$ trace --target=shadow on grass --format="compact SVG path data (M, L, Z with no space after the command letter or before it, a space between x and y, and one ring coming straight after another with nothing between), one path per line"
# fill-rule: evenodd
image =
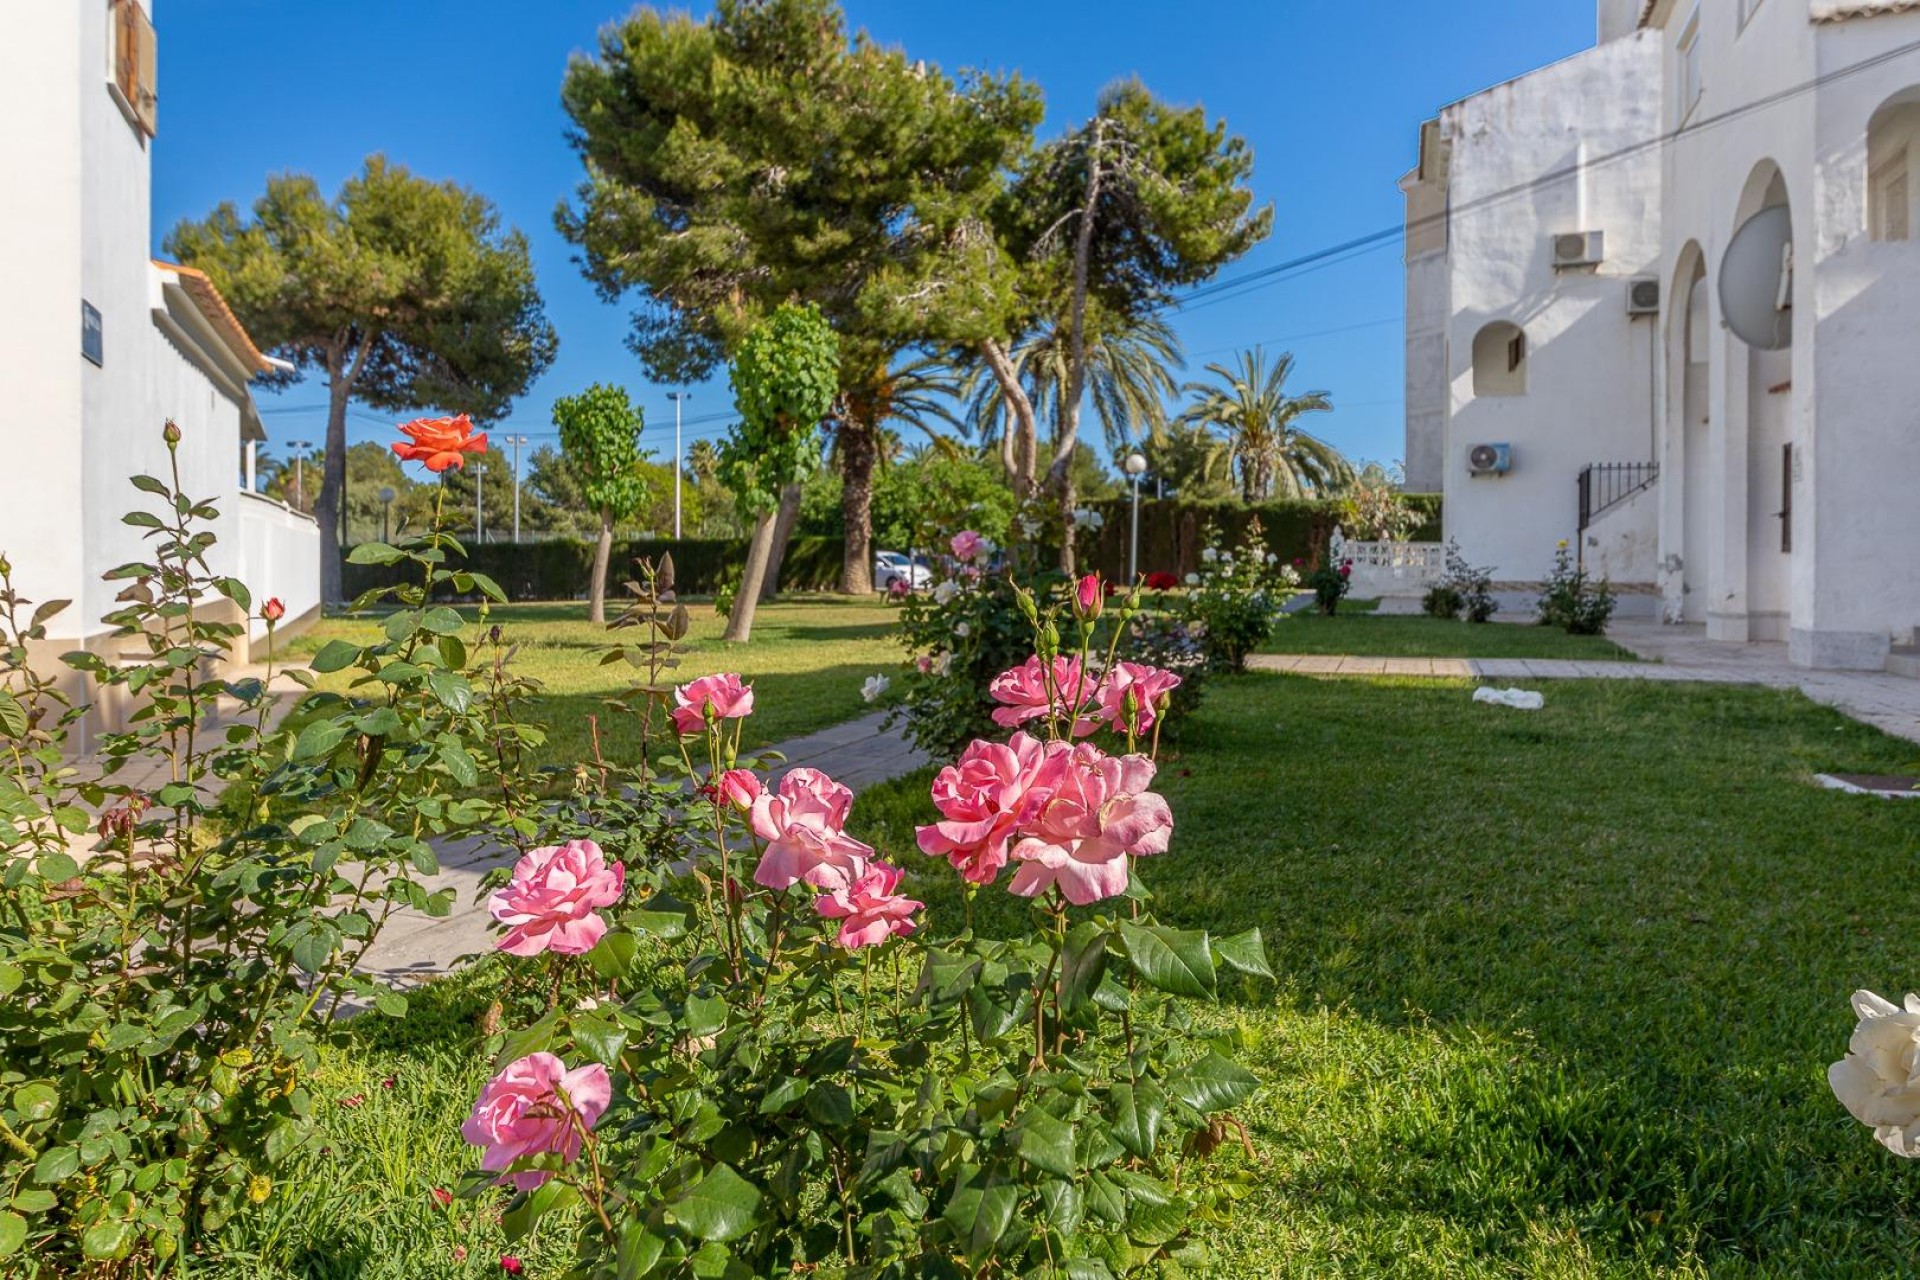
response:
M1920 1193L1828 1094L1823 1075L1852 1030L1846 995L1860 985L1898 991L1917 968L1904 908L1885 887L1912 881L1920 834L1899 805L1815 789L1809 775L1841 765L1868 770L1911 762L1914 749L1783 691L1741 688L1556 682L1539 714L1472 706L1465 685L1256 678L1220 683L1159 775L1178 822L1170 853L1141 865L1164 920L1226 932L1260 926L1284 986L1278 993L1240 982L1224 992L1217 1022L1245 1033L1268 1088L1247 1115L1273 1168L1215 1256L1231 1275L1655 1274L1700 1269L1728 1275L1920 1275L1912 1242ZM952 874L913 850L912 825L931 819L924 773L862 794L854 811L868 837L905 864L938 932L962 918ZM1024 929L1025 905L990 892L975 907L983 932Z

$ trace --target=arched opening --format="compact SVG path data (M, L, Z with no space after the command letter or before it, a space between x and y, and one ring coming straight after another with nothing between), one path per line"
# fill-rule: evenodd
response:
M1510 322L1496 321L1485 326L1476 334L1473 344L1473 383L1475 396L1517 396L1526 394L1527 339L1523 330Z
M1678 259L1669 314L1674 362L1675 413L1671 420L1679 456L1681 510L1678 523L1681 582L1680 619L1691 624L1705 621L1708 600L1709 534L1708 503L1711 437L1709 376L1712 329L1705 257L1697 242L1689 242Z
M1730 353L1729 374L1736 379L1744 372L1744 412L1729 411L1730 429L1744 432L1744 465L1728 471L1729 481L1744 481L1744 502L1728 502L1730 513L1743 513L1746 639L1779 641L1787 639L1790 595L1790 557L1793 549L1795 444L1790 433L1792 414L1792 339L1798 338L1790 275L1786 283L1788 306L1784 312L1791 330L1788 345L1775 351L1750 346L1728 332L1725 337ZM1784 176L1774 162L1763 161L1751 172L1739 202L1732 231L1763 210L1790 204Z
M1920 194L1911 175L1914 165L1920 164L1920 85L1893 96L1874 113L1868 125L1866 213L1867 231L1873 241L1906 241L1912 238L1920 208L1915 207Z

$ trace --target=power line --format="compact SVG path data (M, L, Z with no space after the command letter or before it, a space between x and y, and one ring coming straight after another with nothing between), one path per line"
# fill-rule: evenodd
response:
M1733 121L1920 50L1920 41L1914 41L1719 113L1686 124L1603 155L1555 169L1531 179L1412 221L1399 222L1359 237L1227 280L1199 286L1177 301L1182 308L1190 310L1189 303L1278 282L1329 260L1371 252L1411 231L1447 222L1454 215L1527 194L1576 176L1582 168L1593 169L1638 155L1644 151Z

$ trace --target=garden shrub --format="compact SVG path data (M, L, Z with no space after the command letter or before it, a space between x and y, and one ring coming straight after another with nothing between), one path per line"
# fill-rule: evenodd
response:
M1576 564L1566 541L1562 540L1556 549L1553 569L1539 599L1539 620L1542 625L1562 627L1567 633L1577 635L1600 635L1604 633L1617 601L1606 579L1593 580Z
M1352 565L1350 560L1333 561L1324 559L1306 578L1306 585L1313 590L1319 612L1326 616L1335 616L1339 603L1347 595L1350 585Z
M252 615L274 624L283 607L208 569L215 505L181 492L177 464L170 479L134 477L156 506L124 517L151 541L150 557L105 575L124 586L107 621L130 656L72 653L64 660L131 708L128 728L97 739L98 778L63 760L84 712L26 660L65 600L28 607L0 560L0 885L0 1187L0 1273L148 1275L202 1246L232 1216L277 1194L275 1170L309 1135L316 1105L311 1079L343 998L400 1016L406 997L354 969L399 907L446 915L453 890L426 891L419 879L438 871L430 838L520 823L521 758L542 736L515 712L526 689L508 673L498 627L474 636L455 611L426 604L429 586L496 593L488 581L446 566L458 544L440 532L378 553L412 569L413 583L374 593L399 604L373 645L331 641L312 662L316 671L356 671L351 694L312 694L293 724L268 730L269 682L208 675ZM147 793L124 779L157 759L170 780ZM170 457L181 436L167 423ZM218 701L236 708L212 722ZM285 672L311 688L310 672Z
M932 784L940 820L919 830L916 864L965 879L968 898L1005 889L1032 902L1028 926L1004 939L964 929L928 942L924 906L904 892L902 872L844 831L853 796L817 769L795 769L774 787L739 740L754 694L735 674L708 676L671 690L651 668L637 694L677 745L654 766L609 771L562 813L489 901L530 988L552 990L544 1015L495 1036L495 1068L462 1132L482 1153L460 1194L485 1200L511 1188L502 1222L513 1239L573 1206L582 1222L575 1275L630 1277L1168 1275L1205 1267L1203 1231L1245 1194L1252 1174L1215 1155L1252 1146L1235 1113L1258 1082L1230 1057L1236 1037L1197 1034L1192 1009L1231 983L1272 977L1257 930L1225 938L1156 922L1149 885L1152 857L1172 853L1173 811L1151 788L1170 675L1118 662L1093 675L1104 593L1091 575L1059 606L1009 586L1033 647L991 684L1001 736L974 740ZM639 665L670 659L672 616L658 591L637 606L649 637L626 652ZM643 848L630 837L638 814L656 838Z
M1210 543L1201 553L1199 570L1190 577L1186 607L1188 619L1199 628L1199 638L1214 669L1232 672L1244 670L1247 656L1267 640L1300 578L1291 565L1280 564L1276 555L1266 549L1261 523L1256 518L1245 528L1239 543Z
M1473 566L1464 559L1456 540L1449 539L1445 552L1445 567L1442 578L1423 596L1423 609L1430 616L1450 619L1459 618L1472 623L1487 623L1500 606L1492 593L1492 574L1490 569Z

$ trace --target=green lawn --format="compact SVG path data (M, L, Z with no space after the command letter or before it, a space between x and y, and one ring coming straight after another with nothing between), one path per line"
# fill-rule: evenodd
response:
M896 610L875 600L826 596L760 606L750 643L730 646L719 639L725 623L707 603L689 603L694 625L687 642L692 647L672 677L677 683L717 671L738 671L755 686L755 712L746 723L745 743L760 747L858 717L872 710L859 697L862 680L875 673L897 671L905 656L893 633ZM570 763L591 758L587 715L599 715L603 750L612 757L638 743L630 717L607 714L603 701L636 682L637 671L625 664L600 665L600 651L613 640L633 641L639 631L611 632L587 621L584 602L496 606L491 615L519 645L518 669L543 684L539 710L550 738L542 761ZM310 658L328 639L345 638L361 643L380 635L377 619L361 618L326 619L294 639L289 652ZM344 690L350 681L344 672L324 679L320 687Z
M1241 1035L1266 1086L1246 1112L1264 1169L1261 1189L1214 1238L1216 1278L1920 1275L1920 1181L1844 1113L1823 1081L1853 1027L1847 994L1862 985L1895 997L1920 980L1920 953L1908 924L1920 830L1906 805L1816 789L1814 770L1911 770L1920 751L1785 692L1739 687L1557 682L1537 714L1472 705L1464 683L1315 680L1259 675L1220 681L1161 767L1178 822L1171 852L1142 867L1165 918L1229 931L1260 926L1284 983L1233 990L1212 1017ZM230 1230L221 1277L381 1279L497 1276L498 1226L430 1198L471 1162L456 1133L483 1075L476 1021L498 989L485 968L420 993L403 1022L364 1018L326 1065L323 1133L263 1208ZM856 827L904 866L935 930L954 930L962 915L953 877L912 851L912 825L929 817L925 772L859 797ZM984 930L1017 928L1023 905L988 892L975 915ZM558 1274L564 1240L519 1251L534 1276Z
M1382 616L1368 612L1352 612L1345 604L1340 614L1330 618L1308 611L1283 618L1261 652L1280 654L1315 654L1400 657L1561 658L1596 660L1634 660L1634 655L1603 637L1573 636L1555 628L1501 623L1479 625L1422 616Z
M1895 997L1920 981L1920 948L1909 925L1920 830L1905 804L1821 791L1808 778L1822 768L1911 769L1920 751L1781 691L1605 682L1557 682L1538 714L1472 706L1461 683L1311 680L1257 675L1217 686L1161 773L1178 822L1171 853L1142 868L1166 917L1226 932L1259 925L1285 978L1281 990L1245 990L1218 1013L1258 1045L1250 1061L1268 1084L1250 1115L1268 1181L1218 1241L1217 1277L1920 1275L1920 1180L1848 1117L1824 1084L1853 1027L1847 995L1863 985ZM929 820L924 774L863 796L855 808L882 847L906 849L914 822ZM952 878L919 870L907 887L947 923L960 915ZM991 893L984 927L1014 926L1019 908Z

